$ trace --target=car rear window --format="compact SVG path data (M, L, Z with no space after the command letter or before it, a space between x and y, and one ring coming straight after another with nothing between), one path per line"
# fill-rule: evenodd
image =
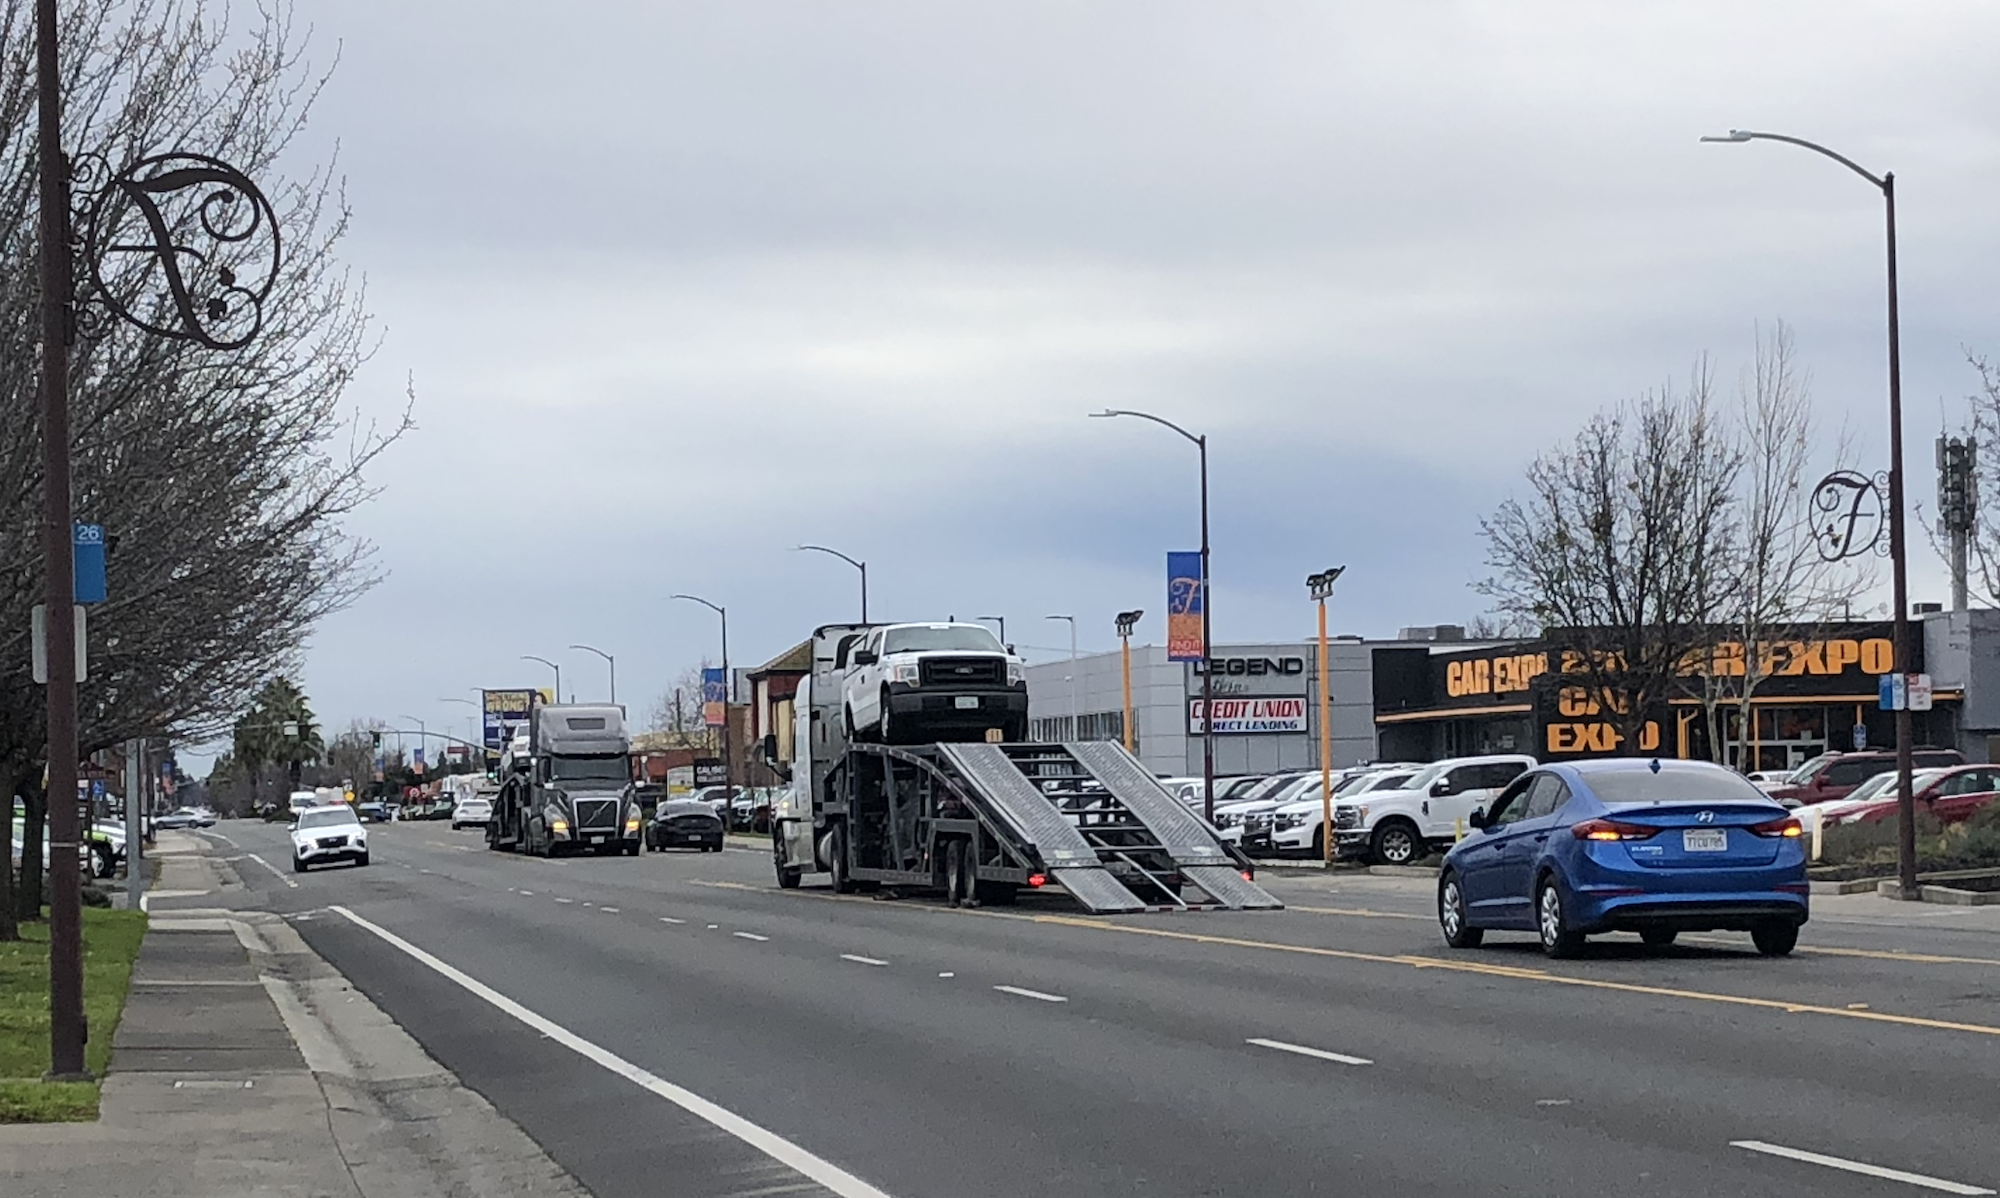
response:
M1686 802L1750 801L1769 804L1773 801L1746 778L1727 770L1661 762L1659 770L1639 769L1588 771L1583 776L1588 787L1606 806L1617 807Z

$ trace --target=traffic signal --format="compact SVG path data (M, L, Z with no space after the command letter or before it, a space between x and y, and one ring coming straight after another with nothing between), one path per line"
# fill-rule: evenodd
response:
M371 737L372 747L375 752L379 753L382 747L382 733L379 731L371 731Z

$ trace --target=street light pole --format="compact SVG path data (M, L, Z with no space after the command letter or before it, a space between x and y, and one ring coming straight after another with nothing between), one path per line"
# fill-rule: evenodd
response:
M1212 825L1214 814L1214 777L1212 698L1212 671L1209 667L1213 648L1211 632L1212 604L1210 554L1208 465L1206 436L1192 433L1177 424L1152 414L1135 410L1108 409L1091 415L1097 418L1134 417L1150 421L1172 430L1196 446L1199 457L1200 480L1201 572L1200 586L1202 630L1202 720L1204 800L1204 816Z
M87 1080L79 871L80 836L77 785L77 686L73 611L75 607L70 446L68 345L71 308L70 215L67 159L61 148L61 91L56 0L36 0L37 64L41 382L44 489L43 559L47 680L45 697L47 734L45 799L50 862L49 943L51 1080Z
M1793 136L1733 129L1724 137L1702 137L1705 142L1741 143L1757 140L1782 142L1810 150L1843 165L1880 190L1885 204L1890 438L1889 523L1893 602L1893 670L1908 673L1912 659L1907 584L1907 560L1904 511L1903 428L1901 396L1895 183L1893 171L1877 176L1852 160L1824 146ZM1913 718L1906 702L1894 712L1897 746L1899 837L1899 884L1904 900L1915 900L1919 894L1916 876L1915 814L1912 778Z
M1069 675L1071 740L1081 740L1081 713L1078 688L1077 668L1078 664L1076 622L1074 615L1048 615L1045 619L1067 621L1070 629L1070 668Z
M545 658L533 655L521 655L521 659L537 662L548 666L554 671L555 689L555 702L559 704L563 702L559 664Z
M615 706L617 704L616 693L615 656L588 644L571 644L570 649L586 651L602 657L607 663L609 671L610 703Z
M998 627L1000 639L1004 645L1007 641L1005 629L1005 617L998 615L975 616L978 621L994 621Z
M402 719L416 722L418 730L419 743L416 752L419 756L424 755L427 747L427 722L421 718L405 714ZM429 763L425 762L426 770L416 772L423 773L427 772Z
M724 686L722 735L725 775L725 789L733 802L734 796L733 738L729 712L731 685L726 608L701 597L685 594L674 594L671 599L698 603L716 612L720 619L723 686ZM865 623L865 572L864 568L864 619Z
M1319 724L1322 783L1322 821L1321 833L1323 861L1330 866L1333 858L1331 783L1330 687L1326 600L1331 597L1335 582L1345 570L1343 565L1306 577L1310 597L1316 601L1318 621Z
M1121 644L1122 686L1122 726L1124 746L1128 753L1135 753L1135 736L1131 678L1131 661L1129 641L1136 624L1143 615L1143 610L1136 609L1131 611L1119 613L1115 618L1116 628Z
M864 625L868 623L868 598L867 567L866 563L837 550L817 544L804 544L796 547L796 551L815 551L836 557L855 567L859 571L861 608L860 622Z
M468 743L481 740L481 719L483 712L483 703L459 697L441 697L438 701L442 702L463 704L475 708L475 714L469 717L469 731L471 735Z

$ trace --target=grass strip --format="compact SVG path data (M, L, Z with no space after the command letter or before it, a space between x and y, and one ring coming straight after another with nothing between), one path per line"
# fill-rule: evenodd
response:
M24 924L20 942L0 944L0 1123L86 1121L97 1118L99 1092L96 1083L47 1083L40 1080L49 1068L48 931L46 923ZM90 1030L85 1063L94 1075L102 1077L110 1062L111 1048L146 925L144 913L88 908L83 910L85 1008Z

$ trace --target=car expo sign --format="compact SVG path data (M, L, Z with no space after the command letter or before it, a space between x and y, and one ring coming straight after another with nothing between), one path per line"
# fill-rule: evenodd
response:
M1262 697L1218 697L1214 699L1215 716L1214 731L1216 735L1255 733L1303 733L1307 731L1305 698L1297 696ZM1202 735L1205 730L1203 700L1189 699L1189 735Z

